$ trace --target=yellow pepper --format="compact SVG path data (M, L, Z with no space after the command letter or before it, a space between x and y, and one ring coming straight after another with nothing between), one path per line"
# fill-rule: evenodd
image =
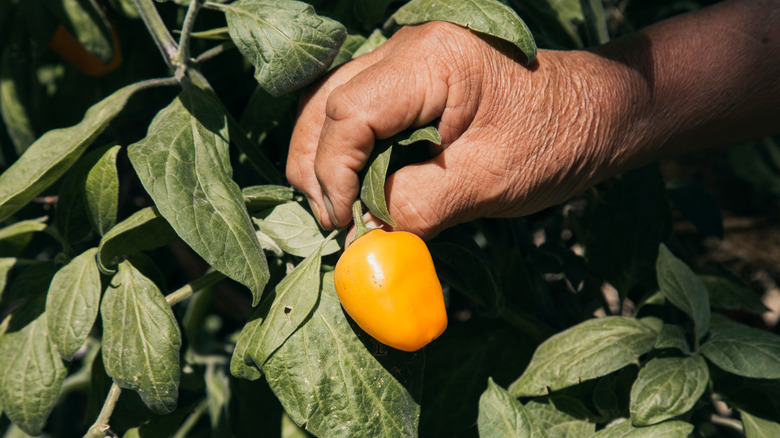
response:
M447 326L447 318L441 285L438 279L430 253L425 243L416 235L406 232L388 232L376 229L361 236L347 248L335 266L335 286L343 308L362 329L383 344L404 351L416 351L440 336Z

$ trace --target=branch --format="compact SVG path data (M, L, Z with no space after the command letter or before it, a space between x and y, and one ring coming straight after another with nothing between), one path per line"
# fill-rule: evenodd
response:
M121 388L114 382L105 401L98 418L85 435L84 438L103 438L107 436L115 436L111 431L108 423L121 393Z
M172 60L175 58L179 49L177 44L167 29L155 7L152 0L134 0L140 14L148 30L163 56L164 60L169 67L174 67Z

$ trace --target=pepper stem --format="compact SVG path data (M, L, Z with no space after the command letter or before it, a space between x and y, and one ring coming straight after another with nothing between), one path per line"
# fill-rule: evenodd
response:
M355 234L353 238L350 242L351 243L370 231L372 230L367 227L363 219L362 204L358 198L353 204L352 210L353 212L353 219L356 229Z

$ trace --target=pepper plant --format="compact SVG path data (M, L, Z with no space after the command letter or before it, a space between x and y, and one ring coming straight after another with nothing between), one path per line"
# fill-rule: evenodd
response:
M428 244L444 289L450 322L444 334L424 349L409 353L386 347L363 332L343 311L335 291L333 269L344 245L345 233L321 231L302 195L285 183L282 170L300 90L343 62L377 48L401 26L443 19L513 43L524 61L533 64L537 47L575 49L604 42L618 2L578 1L414 0L410 1L180 0L0 0L0 171L0 429L7 436L393 436L752 436L780 436L780 337L728 318L726 311L765 312L759 297L730 275L695 271L681 259L686 250L671 231L671 203L704 233L722 233L719 210L693 184L663 181L657 164L619 175L579 198L527 218L476 221L447 230ZM441 141L432 126L379 141L362 179L361 204L389 224L383 189L388 172L425 156L425 142ZM695 3L667 1L648 6L634 1L636 14L611 31L615 35ZM86 75L62 47L79 47L106 67ZM604 300L606 284L618 291L615 303ZM52 42L65 31L75 40L65 45ZM777 145L768 138L760 146L776 153Z

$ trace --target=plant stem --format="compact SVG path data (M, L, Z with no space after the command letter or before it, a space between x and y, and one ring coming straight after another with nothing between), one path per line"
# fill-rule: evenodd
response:
M725 426L735 430L741 433L744 433L744 427L742 423L738 420L732 418L728 418L724 417L714 414L710 415L710 421L714 424Z
M178 51L178 46L162 20L153 3L152 0L134 0L140 15L162 55L166 64L170 67L175 66L172 62Z
M226 41L201 53L194 61L195 64L199 64L210 59L219 55L235 47L235 44L231 41Z
M192 0L188 8L182 27L181 35L179 41L179 46L177 52L172 60L172 64L180 68L185 68L190 61L190 45L191 35L194 27L195 19L204 1L205 0Z
M362 204L358 198L353 204L352 211L353 209L353 219L356 229L355 235L350 243L353 242L363 235L372 230L365 225L364 219L363 221Z
M172 438L182 438L187 437L190 431L197 423L200 418L207 409L208 407L208 400L204 399L194 408L192 412L183 423L173 436Z
M110 427L108 423L121 393L121 388L114 382L105 401L100 413L96 421L90 428L84 438L102 438L109 435Z
M192 295L211 286L227 277L218 271L210 271L203 276L191 282L177 290L166 296L166 300L170 306L172 306L188 298Z

